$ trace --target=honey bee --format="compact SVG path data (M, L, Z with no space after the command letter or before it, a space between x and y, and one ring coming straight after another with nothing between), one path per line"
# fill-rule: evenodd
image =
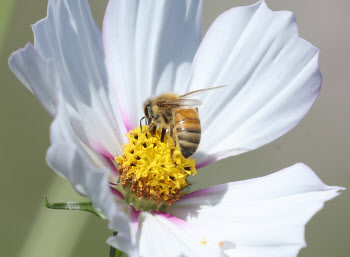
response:
M142 119L146 119L149 132L150 130L153 135L158 127L162 128L161 141L164 141L165 133L168 132L173 139L174 145L178 144L182 154L186 158L190 157L198 148L201 138L201 127L198 110L195 106L201 105L201 101L197 99L191 99L188 97L203 93L209 90L221 88L225 86L219 86L210 88L193 91L183 95L179 95L175 93L166 93L150 98L144 102L144 111L145 117L141 118L140 125L142 129L141 123Z

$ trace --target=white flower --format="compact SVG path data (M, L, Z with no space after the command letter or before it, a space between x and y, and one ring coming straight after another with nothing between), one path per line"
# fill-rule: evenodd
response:
M104 213L110 221L110 228L119 232L118 236L109 238L108 243L133 256L157 257L170 256L264 256L273 257L296 256L304 244L304 225L323 206L324 202L336 196L341 188L327 186L306 165L298 164L268 176L245 181L230 183L199 190L183 196L164 213L153 211L137 212L111 191L108 177L116 172L112 160L122 154L121 145L127 143L126 133L138 126L139 119L143 116L142 103L148 97L167 91L182 93L213 86L230 85L224 89L211 91L202 97L203 104L199 109L203 131L201 144L194 157L199 168L221 159L255 149L274 140L294 127L308 111L319 92L322 78L318 68L318 49L299 37L294 16L289 12L271 12L262 0L251 6L234 8L224 13L214 22L201 43L201 0L179 0L110 0L105 15L102 34L93 20L86 0L50 0L47 17L33 26L35 45L28 44L10 57L9 66L21 81L38 99L54 120L51 126L51 146L47 154L47 163L59 174L70 181L78 192L89 197L96 208ZM194 189L199 189L200 183L194 176L192 181ZM213 171L210 176L218 176Z

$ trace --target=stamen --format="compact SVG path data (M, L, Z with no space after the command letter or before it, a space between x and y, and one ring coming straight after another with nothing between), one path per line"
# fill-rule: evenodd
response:
M141 209L145 210L154 209L159 209L171 205L178 200L181 195L184 188L188 186L186 179L190 175L196 175L195 161L184 157L178 147L174 147L173 139L166 133L162 134L161 129L157 129L153 136L146 125L141 130L139 126L133 131L128 132L129 143L123 145L123 155L115 158L115 160L118 164L118 169L120 186L116 188L124 195L127 202L135 207L136 210ZM151 205L149 201L157 204ZM144 201L148 201L145 205Z

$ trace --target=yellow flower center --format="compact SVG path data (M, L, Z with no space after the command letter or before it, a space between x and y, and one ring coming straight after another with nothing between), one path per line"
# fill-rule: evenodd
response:
M129 143L122 146L123 151L123 155L115 158L115 160L118 164L119 182L123 188L117 188L124 196L127 202L131 204L137 209L144 209L145 206L135 206L139 204L141 200L149 200L156 203L159 208L162 205L169 206L179 199L183 189L188 185L186 178L190 175L196 175L195 163L195 159L184 158L178 146L174 147L173 139L166 133L163 142L161 140L161 129L157 129L154 135L147 131L148 127L143 125L142 131L139 126L134 130L128 132Z

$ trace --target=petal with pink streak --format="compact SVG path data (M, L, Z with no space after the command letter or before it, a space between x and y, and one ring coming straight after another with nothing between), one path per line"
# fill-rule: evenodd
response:
M205 36L195 56L188 85L188 91L223 85L228 87L210 91L199 98L204 102L199 108L202 127L202 141L193 157L197 160L197 166L202 167L212 160L218 160L249 151L262 146L278 138L296 126L310 109L320 90L322 79L318 66L319 49L300 37L293 13L285 11L273 12L266 5L264 0L250 6L233 8L220 15L211 26ZM216 172L210 175L217 176Z
M127 129L132 129L139 125L139 121L143 115L143 103L147 98L163 92L174 91L180 89L185 90L184 86L188 78L192 61L201 39L201 14L202 0L178 0L174 1L162 0L149 0L145 1L133 0L109 0L103 23L103 39L107 68L110 80L109 84L121 112L123 121Z
M323 206L325 202L337 196L344 188L325 185L310 168L303 164L297 164L293 166L264 177L243 181L229 183L199 190L184 196L169 209L170 214L184 220L191 226L204 227L220 242L230 241L236 247L229 249L223 251L230 256L283 257L296 257L300 249L306 246L304 237L305 225Z

